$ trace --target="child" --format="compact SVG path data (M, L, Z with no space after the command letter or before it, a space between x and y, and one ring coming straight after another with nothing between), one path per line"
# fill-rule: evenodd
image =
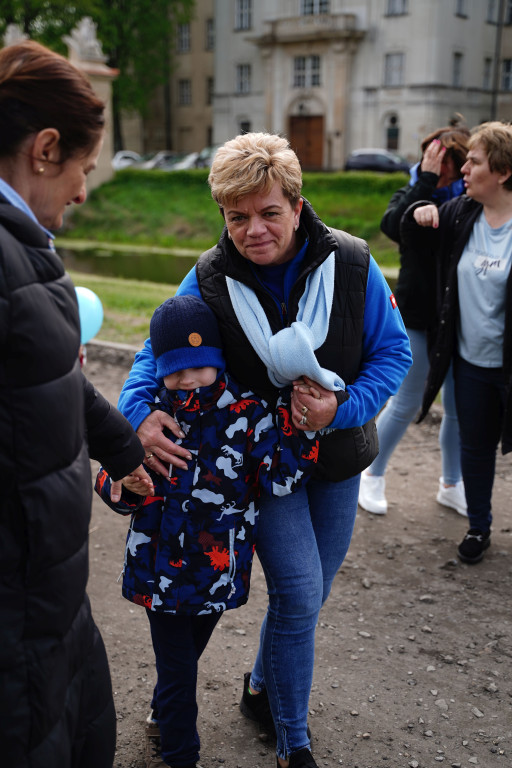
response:
M157 373L164 383L156 405L176 418L185 436L180 442L194 457L187 471L174 467L169 479L150 471L154 486L154 494L140 482L126 477L120 502L110 500L110 477L100 468L95 489L115 511L132 516L126 547L122 595L147 609L156 661L157 677L148 732L153 755L148 754L146 766L171 766L175 768L195 768L199 755L196 693L197 663L222 612L247 602L258 512L256 500L261 490L280 496L294 491L311 474L319 452L315 433L296 432L292 424L289 403L290 390L283 390L275 412L250 391L245 392L226 372L217 320L208 306L195 296L180 296L165 301L153 314L150 327L151 344L157 364Z

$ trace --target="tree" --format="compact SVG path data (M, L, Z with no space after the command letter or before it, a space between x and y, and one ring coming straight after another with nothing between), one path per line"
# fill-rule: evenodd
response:
M90 16L97 25L97 35L102 45L109 66L119 70L119 77L114 81L113 92L114 146L116 150L123 148L121 121L121 110L135 111L145 117L152 96L157 86L168 83L175 43L176 25L191 20L196 0L135 0L76 0L72 6L67 0L0 0L0 37L3 35L8 24L17 23L24 33L60 52L65 52L65 46L62 40L84 16Z
M98 0L80 0L72 5L66 0L55 0L51 3L47 0L0 0L0 38L2 38L9 24L17 24L21 29L23 33L36 40L61 53L66 53L67 49L62 39L84 16L92 16L97 12Z
M145 0L104 0L100 14L93 17L98 25L98 36L101 41L110 66L119 70L120 74L114 84L113 95L114 145L116 150L123 147L120 116L122 110L135 111L146 117L151 97L157 86L168 83L174 50L177 25L191 19L195 4L194 0L153 0L150 4Z

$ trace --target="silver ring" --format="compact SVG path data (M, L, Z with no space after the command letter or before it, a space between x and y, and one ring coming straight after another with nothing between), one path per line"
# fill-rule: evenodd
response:
M303 415L307 414L308 410L309 409L305 406L302 406L302 407L301 411Z
M148 459L152 458L154 455L154 453L149 453L145 455L145 458Z
M301 418L299 423L302 425L306 425L307 423L307 419L305 415L304 414Z

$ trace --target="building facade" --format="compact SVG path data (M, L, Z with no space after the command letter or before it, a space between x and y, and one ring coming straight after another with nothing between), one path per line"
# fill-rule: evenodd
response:
M174 66L170 76L172 148L183 151L200 150L204 145L221 143L242 131L263 130L287 134L305 169L341 169L349 152L362 146L390 148L414 161L417 157L422 137L461 114L469 127L491 118L512 119L512 0L197 0L194 21L179 27ZM159 131L145 129L145 134L155 141ZM163 149L156 145L144 149Z

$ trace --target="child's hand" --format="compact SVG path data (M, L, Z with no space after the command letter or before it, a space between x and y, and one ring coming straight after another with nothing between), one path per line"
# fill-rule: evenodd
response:
M132 492L142 496L154 496L154 488L153 481L141 464L140 466L131 473L120 480L112 482L110 495L113 502L118 502L121 497L122 486Z

